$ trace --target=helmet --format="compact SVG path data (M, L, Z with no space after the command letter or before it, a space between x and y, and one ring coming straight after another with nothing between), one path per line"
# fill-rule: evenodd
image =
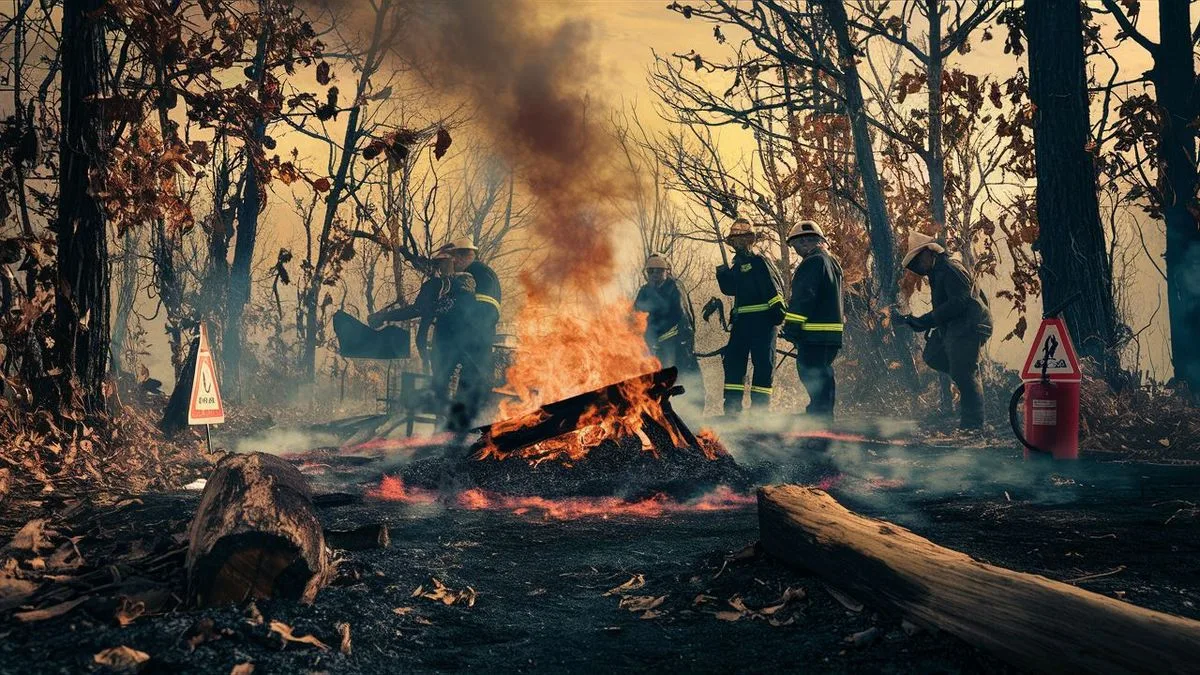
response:
M739 216L732 224L726 234L726 239L738 236L742 236L749 235L754 237L755 233L749 220Z
M913 230L909 232L907 251L901 262L901 267L907 268L910 262L923 250L927 248L937 253L942 253L946 250L936 241L935 237Z
M824 241L828 241L821 227L813 221L809 220L801 220L792 227L787 236L786 241L790 243L794 239L804 236L815 236Z
M447 245L450 250L463 250L476 251L477 249L473 241L470 237L460 237L453 240Z
M652 253L646 260L644 269L648 270L653 269L658 269L671 270L671 263L665 254L661 253Z

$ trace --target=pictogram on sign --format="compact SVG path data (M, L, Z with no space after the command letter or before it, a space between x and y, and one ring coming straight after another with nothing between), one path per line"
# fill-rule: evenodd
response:
M1040 380L1044 369L1048 379L1060 381L1081 381L1081 373L1078 358L1063 320L1059 318L1049 318L1042 321L1021 373L1022 380L1027 381Z
M207 425L224 423L224 410L216 375L216 369L205 326L201 324L199 328L199 343L189 402L188 417L188 425Z

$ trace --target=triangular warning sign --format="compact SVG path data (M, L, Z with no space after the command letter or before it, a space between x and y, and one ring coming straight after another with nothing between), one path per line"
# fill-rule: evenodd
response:
M1049 380L1070 381L1081 381L1081 373L1078 358L1063 320L1058 318L1049 318L1042 321L1021 373L1022 381L1033 381L1042 379L1043 367Z
M223 405L218 386L215 364L208 341L206 327L201 323L199 335L199 345L189 401L188 418L188 425L213 424L225 423Z

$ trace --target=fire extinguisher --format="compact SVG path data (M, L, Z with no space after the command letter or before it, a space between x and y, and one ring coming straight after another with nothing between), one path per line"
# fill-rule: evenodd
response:
M1048 456L1057 459L1078 459L1079 381L1051 381L1048 370L1052 354L1057 345L1047 342L1041 358L1041 376L1038 380L1023 382L1014 392L1009 403L1009 421L1014 434L1025 448L1025 457L1038 456ZM1065 308L1078 299L1082 293L1076 292L1054 308L1044 313L1043 321L1057 318ZM1024 397L1024 429L1018 424L1017 411ZM1069 341L1063 326L1064 339Z

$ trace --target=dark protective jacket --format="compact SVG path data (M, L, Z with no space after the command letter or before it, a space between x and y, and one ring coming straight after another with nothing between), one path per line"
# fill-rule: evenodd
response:
M385 321L396 322L419 318L418 328L416 335L416 343L419 353L425 354L427 350L429 332L436 317L435 312L437 302L446 286L445 280L439 276L434 276L423 282L416 296L411 304L382 312L378 315Z
M473 277L464 273L454 275L450 278L447 290L439 296L435 304L436 325L435 339L439 347L454 349L466 344L477 334L479 309Z
M841 345L843 330L843 272L839 263L826 249L818 248L803 258L793 274L789 301L785 315L783 333L785 338L797 344Z
M645 336L648 344L653 346L659 342L669 340L679 334L680 324L686 315L683 305L683 298L675 279L669 278L659 287L655 287L651 284L645 284L639 290L633 307L638 311L648 313L648 319Z
M740 253L734 255L731 265L723 265L718 267L716 272L718 284L723 294L734 297L732 319L735 323L741 320L760 317L768 319L770 325L777 325L784 320L784 301L770 263L760 255L752 252Z
M929 276L933 308L929 316L933 326L950 338L973 334L990 336L993 328L991 314L987 297L972 281L965 267L959 262L942 253L938 255L933 268Z
M501 299L501 289L498 277L491 268L479 260L475 260L464 271L475 278L475 298L478 304L475 314L476 318L476 329L485 332L489 345L495 335L496 327L500 317Z

